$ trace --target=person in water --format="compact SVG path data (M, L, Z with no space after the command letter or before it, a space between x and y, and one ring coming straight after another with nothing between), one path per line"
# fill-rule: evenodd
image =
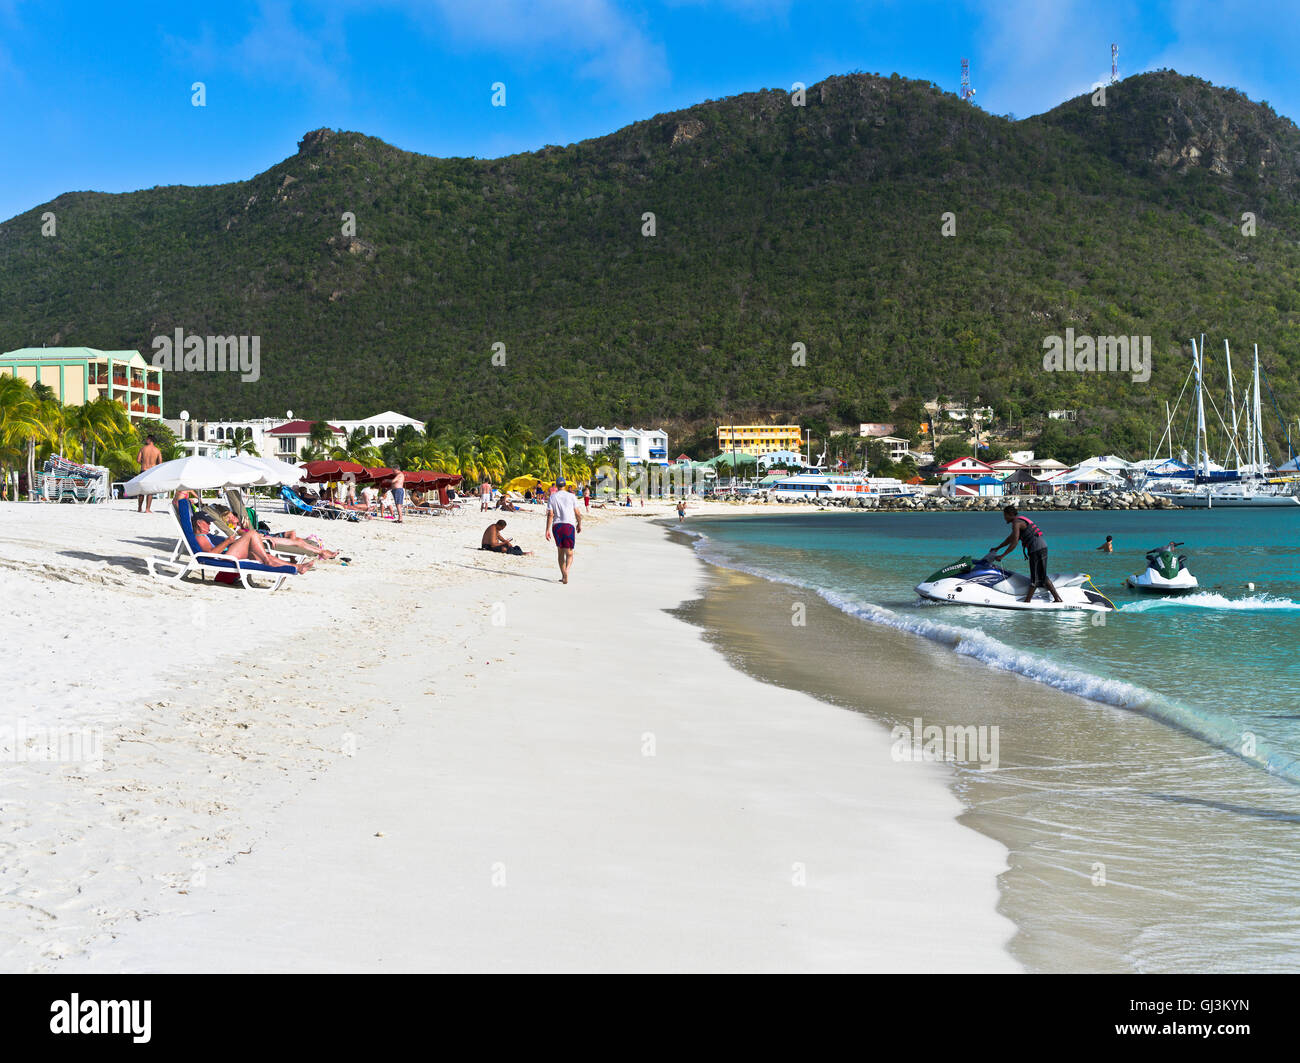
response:
M1107 535L1104 543L1095 549L1099 551L1109 553L1113 553L1113 545L1112 536Z
M1003 508L1004 520L1012 526L1010 535L990 551L998 560L1011 551L1018 541L1022 545L1029 563L1029 590L1023 602L1030 603L1038 586L1045 587L1052 595L1054 602L1059 603L1063 601L1047 575L1047 548L1043 534L1034 521L1019 515L1015 505L1008 505ZM1005 546L1001 555L996 552Z

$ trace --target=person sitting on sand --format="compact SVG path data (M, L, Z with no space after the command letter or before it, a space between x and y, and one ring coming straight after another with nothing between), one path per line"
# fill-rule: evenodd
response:
M261 535L262 542L269 545L273 549L280 549L288 547L297 547L320 558L331 560L339 556L339 551L327 549L299 536L294 530ZM234 522L232 513L229 507L219 504L213 504L210 509L227 525L240 531L251 529L248 521L244 519Z
M489 525L483 534L480 549L488 551L518 555L525 555L524 551L510 540L504 537L500 532L508 525L504 519L500 519L495 524ZM527 556L531 556L530 551Z
M505 494L502 493L495 508L502 511L517 512L518 508L513 504Z
M251 560L272 567L282 567L294 569L298 573L306 572L315 562L311 561L300 564L295 564L281 560L268 552L259 533L246 528L229 537L221 537L216 533L207 517L200 515L194 518L193 527L197 544L202 552L219 555L236 560Z

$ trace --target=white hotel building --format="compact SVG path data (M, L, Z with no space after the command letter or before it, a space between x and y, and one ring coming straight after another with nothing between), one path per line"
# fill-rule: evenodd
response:
M259 455L293 461L307 444L310 422L301 422L286 417L237 420L206 421L193 419L166 421L190 453L220 456L225 441L233 440L237 429L247 429ZM393 438L400 427L408 425L423 435L424 423L391 410L360 420L325 418L330 426L342 431L336 437L340 446L354 429L362 428L377 446Z
M570 429L561 427L550 434L545 441L548 445L558 437L569 451L581 445L589 456L612 444L620 445L627 464L647 463L667 466L668 438L665 431L652 429L644 430L633 428L624 429L599 427L591 429L580 427Z

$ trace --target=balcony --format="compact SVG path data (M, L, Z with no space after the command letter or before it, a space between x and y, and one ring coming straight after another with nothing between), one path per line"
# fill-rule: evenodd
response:
M147 381L146 387L148 391L155 392L160 391L161 387L160 381Z

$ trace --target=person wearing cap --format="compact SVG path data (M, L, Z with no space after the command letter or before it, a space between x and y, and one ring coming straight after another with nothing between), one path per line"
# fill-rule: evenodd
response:
M576 535L580 533L582 516L577 505L577 499L568 489L565 479L561 477L556 480L556 491L549 496L547 504L546 540L551 541L553 532L562 584L569 583L569 573L576 544Z

